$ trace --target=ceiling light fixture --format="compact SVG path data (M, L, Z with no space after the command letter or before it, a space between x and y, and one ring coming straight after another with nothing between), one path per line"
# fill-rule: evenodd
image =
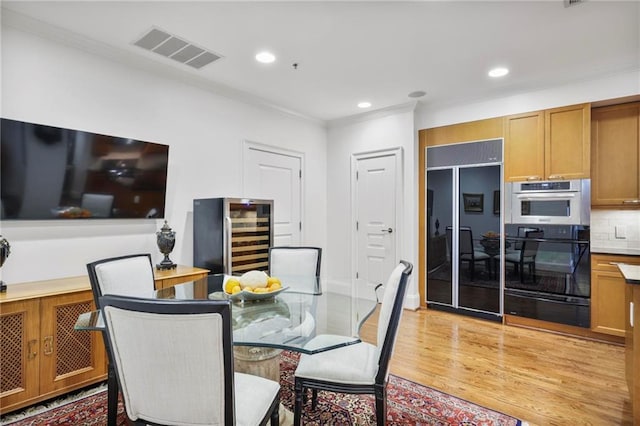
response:
M493 69L491 69L488 73L488 75L495 78L504 76L508 74L509 70L507 68L501 67L497 67Z
M371 103L369 102L361 102L356 105L360 108L367 108L371 107Z
M422 97L426 95L426 93L425 91L417 90L419 91L414 91L408 94L408 97L413 98L418 98Z
M266 51L264 51L259 53L255 56L255 58L258 62L265 63L265 64L272 63L276 60L275 56L271 53Z

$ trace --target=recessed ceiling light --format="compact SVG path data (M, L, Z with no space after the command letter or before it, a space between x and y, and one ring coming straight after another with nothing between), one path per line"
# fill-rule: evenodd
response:
M506 75L510 72L507 68L501 67L496 67L498 68L491 69L487 74L491 77L501 77Z
M275 57L272 53L265 51L258 53L255 57L256 60L262 63L271 63L275 61Z
M361 102L356 105L360 108L367 108L371 107L371 103L369 102Z
M420 91L420 90L418 91L414 91L408 94L408 97L414 98L418 98L422 97L426 95L426 92L424 91Z

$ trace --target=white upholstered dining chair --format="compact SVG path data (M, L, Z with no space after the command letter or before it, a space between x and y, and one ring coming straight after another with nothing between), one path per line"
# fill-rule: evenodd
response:
M90 263L86 265L94 298L95 306L99 307L99 298L103 295L118 295L144 297L151 297L155 287L153 268L150 253L133 254L101 259ZM117 411L118 397L118 386L113 367L114 363L109 348L106 344L106 335L103 334L109 366L108 367L108 406L107 410L110 417L114 417Z
M98 307L98 298L103 295L116 295L146 297L150 297L155 288L153 268L150 254L133 254L102 259L87 264L87 269L96 305Z
M357 394L375 394L377 425L384 425L386 418L386 388L388 377L389 362L392 354L403 309L404 298L409 277L413 267L411 263L401 260L399 265L394 269L385 285L378 320L377 345L363 342L311 355L302 354L295 375L295 396L294 425L300 425L303 405L303 398L309 388L313 391L312 409L315 409L318 390ZM322 334L314 339L323 339ZM308 344L313 346L313 339Z
M101 296L99 300L105 322L108 346L112 354L127 416L134 424L181 425L231 425L254 426L270 423L274 426L279 424L279 383L261 377L234 372L231 308L229 300L196 300L188 301L148 299L118 296Z
M314 289L308 286L318 283L320 274L322 249L317 247L278 246L269 248L268 260L269 266L269 275L276 277L295 277L295 279L283 284L289 286L294 291L309 291ZM309 281L304 279L309 277Z

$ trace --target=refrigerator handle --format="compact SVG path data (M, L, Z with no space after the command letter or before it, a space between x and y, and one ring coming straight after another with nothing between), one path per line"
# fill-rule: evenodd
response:
M228 275L232 275L232 252L231 254L232 246L232 222L230 216L225 217L226 226L224 227L226 235L225 234L226 247L224 251L224 257L225 273Z

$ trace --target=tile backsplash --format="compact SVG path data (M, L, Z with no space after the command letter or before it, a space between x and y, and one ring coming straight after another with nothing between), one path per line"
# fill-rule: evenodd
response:
M640 249L640 210L591 210L590 232L591 244L592 249L597 248Z

